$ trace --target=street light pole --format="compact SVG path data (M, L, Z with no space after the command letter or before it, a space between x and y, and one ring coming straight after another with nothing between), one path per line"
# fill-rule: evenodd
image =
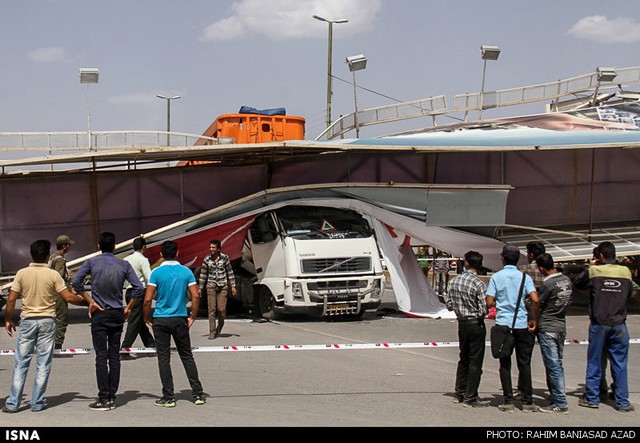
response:
M181 98L181 96L166 97L162 95L158 94L157 93L156 97L162 99L167 100L167 146L170 146L170 106L171 100L176 100Z
M367 63L367 59L364 55L360 54L355 56L347 57L346 62L353 76L354 98L354 105L355 109L354 116L354 121L356 133L356 138L359 138L359 123L358 114L356 77L356 71L362 70L366 68Z
M91 131L91 118L90 105L89 88L89 84L97 84L99 77L99 70L96 68L79 68L80 84L87 84L87 110L88 132L89 151L93 150L93 147Z
M327 128L330 127L332 119L331 114L332 90L332 51L333 29L333 24L340 23L347 23L348 19L331 20L321 17L317 15L313 15L314 19L328 23L328 58L327 91L327 113L326 120Z
M486 70L486 66L487 60L497 60L500 54L500 49L496 46L481 45L480 49L481 51L481 56L483 60L483 72L481 90L480 95L480 99L479 120L481 120L483 111L484 103L484 93Z

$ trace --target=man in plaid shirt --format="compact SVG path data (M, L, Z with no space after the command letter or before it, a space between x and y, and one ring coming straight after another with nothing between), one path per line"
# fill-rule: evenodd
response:
M208 339L214 339L219 336L225 322L227 298L230 288L233 296L236 295L235 277L232 268L229 257L225 254L221 252L221 242L217 239L210 240L210 254L205 258L201 267L198 288L206 294L208 307L209 327L210 331ZM216 327L216 313L218 318L218 323Z
M485 347L486 330L484 319L487 311L486 302L486 284L478 277L478 273L482 266L483 256L475 251L468 251L465 255L465 272L453 278L449 284L449 293L446 302L448 310L455 312L458 322L459 356L456 375L454 401L466 407L487 407L490 402L478 400L478 389L481 378Z

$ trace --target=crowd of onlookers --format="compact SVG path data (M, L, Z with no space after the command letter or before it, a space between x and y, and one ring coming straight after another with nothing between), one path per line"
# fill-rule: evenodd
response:
M589 299L589 323L585 391L577 405L597 410L601 402L613 400L617 411L629 412L635 409L629 401L629 393L627 371L630 339L626 323L628 301L639 296L640 288L634 281L637 276L636 262L631 259L617 260L615 245L605 241L593 249L592 260L587 264L559 267L541 242L530 242L527 246L527 264L518 265L521 254L517 246L505 245L501 254L503 268L491 274L488 283L480 278L483 256L475 251L468 251L464 257L464 270L450 280L445 295L446 307L455 313L458 321L459 357L454 388L455 401L469 407L487 407L489 403L478 398L478 389L481 378L487 335L485 320L495 307L495 324L490 331L492 357L499 359L500 367L499 371L503 394L503 403L498 406L501 411L510 412L515 410L515 400L521 401L522 412L568 413L569 407L566 396L563 362L563 351L566 338L566 313L575 290L582 291ZM531 371L531 358L537 339L545 368L549 402L546 406L534 405ZM517 384L514 390L511 377L512 359L514 354L518 371ZM611 393L606 380L607 364L612 378Z

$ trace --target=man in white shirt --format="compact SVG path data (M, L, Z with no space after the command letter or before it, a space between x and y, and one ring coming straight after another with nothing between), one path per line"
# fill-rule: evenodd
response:
M155 341L153 336L143 318L143 310L141 299L132 309L129 316L126 332L121 347L124 348L130 348L139 334L145 348L155 348ZM133 242L134 252L123 259L130 263L145 289L148 284L151 271L148 258L144 255L146 250L146 240L141 237L137 237ZM132 288L129 284L125 289L125 300L127 304L130 301L132 296Z

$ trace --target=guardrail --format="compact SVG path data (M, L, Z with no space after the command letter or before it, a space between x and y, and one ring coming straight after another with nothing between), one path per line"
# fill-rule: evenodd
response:
M358 111L358 123L360 127L375 125L428 116L432 116L434 127L436 116L454 113L465 113L465 122L468 112L520 105L548 100L557 100L563 97L589 92L599 88L612 88L618 85L640 82L640 67L630 67L628 68L615 68L616 76L613 81L598 81L598 72L586 74L571 78L547 83L493 91L459 94L455 95L453 99L453 108L449 109L446 102L446 98L442 95L429 98ZM333 140L350 131L355 129L355 112L343 116L318 136L315 140Z
M178 147L194 146L197 141L201 144L215 144L217 139L195 134L160 131L148 131L136 130L134 131L92 131L89 135L88 131L80 132L0 132L0 152L27 152L31 155L34 151L46 154L83 152L111 150L115 148L125 149L129 147L165 147L169 146Z
M195 134L160 131L96 131L89 134L85 131L81 132L0 132L0 175L8 173L21 173L34 171L43 171L66 170L68 165L52 161L48 164L31 165L28 170L21 169L23 165L18 164L23 160L44 157L69 156L114 151L141 150L159 148L186 148L196 145L208 145L217 144L217 139ZM134 160L123 163L110 163L101 161L101 168L131 168L148 167L149 162L139 162ZM80 162L74 161L73 164L76 169L96 168L96 164L92 162Z

